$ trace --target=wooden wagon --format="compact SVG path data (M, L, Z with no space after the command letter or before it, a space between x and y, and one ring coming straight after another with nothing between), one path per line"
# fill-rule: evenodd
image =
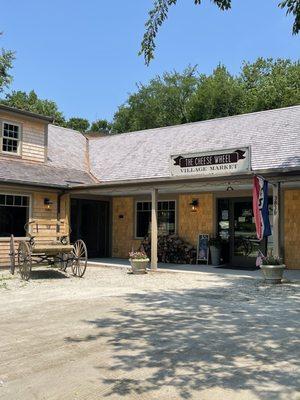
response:
M10 270L13 275L17 266L22 279L29 280L33 266L48 266L66 271L67 268L70 267L74 276L81 277L84 275L87 264L87 249L83 240L79 239L73 244L69 244L69 228L64 221L52 220L34 220L29 222L25 225L26 239L18 240L18 247L13 235L11 235L10 244Z

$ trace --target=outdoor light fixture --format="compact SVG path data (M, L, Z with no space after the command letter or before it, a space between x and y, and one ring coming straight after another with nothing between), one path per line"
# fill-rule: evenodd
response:
M196 212L198 208L199 204L199 203L198 199L193 199L191 203L189 205L191 206L191 210L192 212Z
M51 207L53 203L53 201L52 201L48 198L44 198L44 205L46 210L51 210Z

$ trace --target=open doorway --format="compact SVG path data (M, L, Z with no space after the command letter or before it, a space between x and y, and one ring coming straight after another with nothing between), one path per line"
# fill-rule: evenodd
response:
M86 199L71 199L71 241L72 243L81 238L86 244L89 258L106 257L110 256L109 225L109 209L110 203L107 201L102 201Z

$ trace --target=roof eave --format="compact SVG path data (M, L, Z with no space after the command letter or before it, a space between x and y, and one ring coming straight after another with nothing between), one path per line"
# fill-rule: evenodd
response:
M194 181L217 181L235 179L248 179L256 175L262 175L266 177L279 177L283 175L300 175L300 170L299 166L294 168L268 169L253 170L238 175L234 174L223 176L203 176L195 175L187 177L175 176L177 177L163 177L143 179L135 179L129 180L101 182L98 184L90 184L78 186L73 186L70 190L80 190L102 188L107 188L125 186L133 186L142 184L148 186L152 186L164 184L169 184L181 182L182 183L186 183Z
M54 118L49 116L45 116L35 113L24 110L22 110L12 107L1 104L0 105L0 110L1 110L12 113L17 114L28 117L34 119L43 121L49 123L53 123L54 119Z

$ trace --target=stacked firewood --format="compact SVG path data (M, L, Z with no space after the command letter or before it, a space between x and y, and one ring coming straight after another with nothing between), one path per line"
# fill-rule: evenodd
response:
M158 261L160 262L182 264L196 264L196 255L197 253L195 247L187 243L176 235L174 234L172 235L164 235L158 237ZM151 255L151 239L148 234L141 242L140 250L145 251L148 257L152 256Z

